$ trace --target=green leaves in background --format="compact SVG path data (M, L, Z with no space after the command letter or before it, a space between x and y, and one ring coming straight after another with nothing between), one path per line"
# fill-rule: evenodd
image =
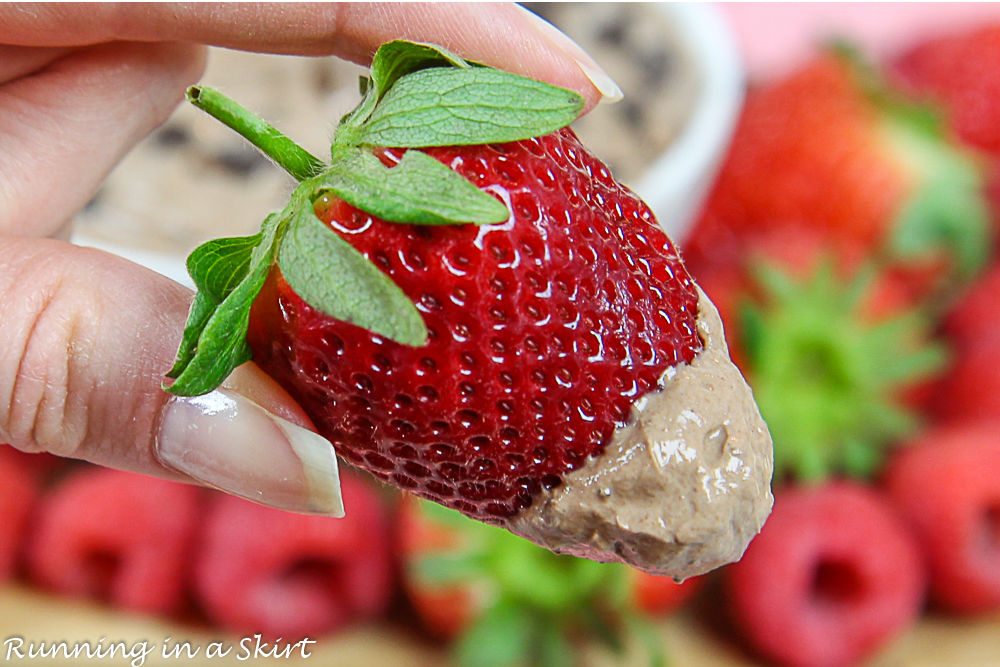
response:
M322 187L352 205L386 221L411 224L453 224L457 223L494 224L506 221L510 213L504 204L437 160L419 151L407 151L397 166L388 167L368 151L358 150L345 156L329 173Z
M296 211L279 253L279 265L286 280L295 292L312 306L330 316L362 327L403 344L416 346L425 344L428 333L422 318L413 303L391 279L317 218L310 204Z
M872 267L862 267L851 280L840 277L829 257L811 274L797 278L763 260L750 267L763 299L758 303L744 302L740 311L741 339L750 363L753 393L774 440L775 478L814 482L842 473L857 477L868 477L878 469L891 446L914 431L918 424L917 414L898 399L903 388L938 374L947 364L947 349L933 338L933 321L925 311L911 310L874 320L864 310L878 272Z
M559 667L576 664L574 646L582 639L602 646L620 658L630 647L624 634L640 629L629 591L628 567L617 564L602 564L566 555L557 555L501 528L483 524L429 501L417 501L421 520L436 524L459 538L456 544L446 549L420 553L407 562L408 576L417 583L433 587L465 587L477 591L486 608L454 645L457 662L461 667L488 665L496 667L520 666ZM663 665L663 649L646 626L644 635L636 637L647 651L650 665Z

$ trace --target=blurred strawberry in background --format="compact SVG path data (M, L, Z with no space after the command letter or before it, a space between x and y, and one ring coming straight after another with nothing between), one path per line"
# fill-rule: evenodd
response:
M779 665L818 666L855 665L903 633L916 620L924 602L928 565L932 598L944 608L966 612L1000 608L992 594L1000 473L992 475L988 441L1000 442L1000 422L925 433L930 420L1000 417L1000 366L998 278L993 263L993 229L987 195L992 171L986 149L990 109L955 118L946 102L991 96L989 80L971 93L973 75L962 75L939 95L915 94L920 71L925 91L948 77L930 77L936 59L920 46L888 76L841 44L788 74L751 91L718 180L684 248L687 265L722 311L733 356L748 378L775 441L775 511L740 562L726 569L725 586L728 608L751 649ZM888 463L887 494L869 488ZM905 65L911 85L897 86Z
M405 591L425 630L438 639L454 641L454 655L459 665L531 665L572 664L581 645L598 645L621 661L629 659L627 648L637 642L645 647L646 656L630 656L640 664L656 664L663 659L663 649L652 634L648 620L672 612L687 603L702 584L698 578L678 584L671 579L644 574L617 564L602 564L550 552L504 530L473 521L454 511L408 497L400 507L399 536Z

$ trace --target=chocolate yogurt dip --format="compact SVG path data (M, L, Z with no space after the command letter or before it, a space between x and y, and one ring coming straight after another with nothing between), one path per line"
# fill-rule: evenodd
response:
M774 503L770 488L773 466L772 441L746 382L729 357L718 311L700 289L698 327L705 347L692 362L668 369L661 381L662 389L640 398L633 407L630 422L617 430L602 455L565 477L560 486L543 492L532 505L510 521L506 528L548 549L604 562L619 561L654 574L668 575L680 580L703 573L740 558L753 537L759 532Z

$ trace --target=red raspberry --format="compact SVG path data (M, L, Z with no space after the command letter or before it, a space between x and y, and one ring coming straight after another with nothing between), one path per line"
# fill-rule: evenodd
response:
M100 598L125 609L150 613L173 613L183 602L185 574L200 509L198 488L125 472L88 466L64 480L41 502L29 546L28 562L33 580L48 589L68 595Z
M925 433L909 446L901 449L886 471L885 485L895 504L914 528L930 566L932 600L942 607L959 613L980 613L1000 609L1000 422L995 418L981 423L964 423L944 427Z
M412 226L387 223L331 197L317 201L319 217L388 275L418 305L431 336L426 347L396 345L365 329L325 316L305 303L280 277L272 281L255 301L249 337L255 360L292 392L340 455L389 482L481 519L511 518L529 504L540 488L558 486L563 475L602 453L615 427L627 421L632 402L655 387L666 369L691 360L703 345L696 332L697 292L676 251L643 202L613 179L604 165L587 152L570 129L510 144L435 148L425 151L510 205L511 220L495 225ZM385 159L398 160L400 151L384 151Z
M335 631L345 625L376 617L385 610L393 589L386 519L375 493L356 478L345 473L340 480L347 517L339 519L285 513L221 494L214 499L204 525L203 542L195 567L197 593L210 617L226 628L243 633L260 633L266 636L290 638L315 637Z
M32 468L33 457L19 452L6 445L0 444L0 584L13 573L22 544L22 539L28 526L30 512L39 494L39 483L38 476Z
M918 547L906 527L877 492L849 482L836 482L813 488L787 488L776 494L773 512L761 533L752 543L741 561L729 567L725 583L735 620L754 649L779 664L800 667L831 667L854 664L880 647L913 622L921 609L925 579Z

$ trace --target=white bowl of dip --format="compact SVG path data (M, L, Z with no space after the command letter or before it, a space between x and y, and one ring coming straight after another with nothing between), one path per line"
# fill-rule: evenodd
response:
M692 57L691 62L698 70L701 85L686 125L661 157L648 166L644 175L635 185L635 191L648 203L671 238L678 240L683 238L693 222L713 181L729 143L743 103L745 90L745 72L735 39L719 9L713 5L688 3L657 3L677 27L679 35Z

